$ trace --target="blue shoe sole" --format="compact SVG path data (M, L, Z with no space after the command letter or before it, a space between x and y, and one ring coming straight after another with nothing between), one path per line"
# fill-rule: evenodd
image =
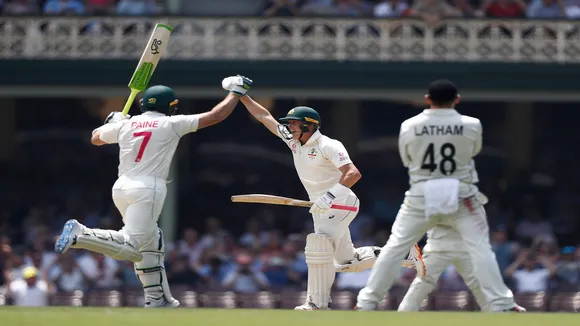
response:
M73 230L76 223L76 220L71 219L66 222L63 228L63 230L61 234L57 240L55 244L55 252L59 254L62 254L70 241L72 241L71 236L71 234Z

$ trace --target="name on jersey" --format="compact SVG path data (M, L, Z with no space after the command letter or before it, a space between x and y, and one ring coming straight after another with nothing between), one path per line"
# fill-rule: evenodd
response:
M463 135L463 125L424 125L426 126L418 127L414 127L415 136L435 136L456 135Z
M135 121L131 123L131 129L138 128L158 128L159 121L157 120L153 120L155 121Z

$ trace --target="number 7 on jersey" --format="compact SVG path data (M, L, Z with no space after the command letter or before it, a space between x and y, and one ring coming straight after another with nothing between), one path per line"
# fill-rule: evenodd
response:
M140 162L146 147L151 137L152 133L151 131L145 131L143 132L136 132L132 135L135 137L143 137L143 140L140 146L135 162Z

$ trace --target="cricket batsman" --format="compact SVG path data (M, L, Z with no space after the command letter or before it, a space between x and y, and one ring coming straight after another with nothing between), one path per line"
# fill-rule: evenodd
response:
M360 203L358 198L350 188L361 178L361 174L351 160L347 151L340 141L327 137L320 132L321 118L317 111L309 107L299 106L290 110L286 116L280 119L281 124L263 107L248 96L242 96L241 101L252 115L273 133L284 141L292 152L297 173L313 204L310 210L314 223L314 233L309 234L306 239L305 257L308 268L307 299L304 304L295 308L295 310L329 310L331 288L335 279L335 272L357 272L372 268L381 248L371 246L354 248L349 230L349 226L358 213ZM424 268L418 246L410 246L409 260L402 266L418 269L419 274L424 275ZM224 79L221 85L228 91L240 83L241 75ZM344 209L330 208L333 204L348 208Z
M82 249L100 253L118 260L128 260L134 263L136 275L142 284L145 295L145 308L176 307L180 304L171 294L164 266L164 246L163 233L158 227L157 222L163 206L167 190L166 185L172 159L180 139L185 135L221 122L230 115L242 96L248 91L253 81L246 78L232 83L229 94L210 111L199 114L185 115L174 115L179 102L171 88L162 85L150 87L144 91L140 104L142 114L131 118L119 112L112 112L107 118L104 125L93 131L91 141L92 145L119 144L119 164L118 178L112 188L112 198L123 219L124 227L120 230L90 229L73 219L66 222L62 232L55 245L55 251L60 254L65 253L69 248Z
M471 259L475 275L487 300L490 311L525 311L514 302L513 294L504 283L489 240L489 228L480 193L476 185L477 179L473 158L480 152L482 144L482 127L479 119L459 114L454 108L459 102L459 96L455 84L446 80L438 80L431 83L425 98L429 108L402 123L399 136L399 151L404 166L408 168L410 187L393 225L391 235L378 258L365 287L358 294L356 310L374 310L392 285L397 275L397 266L404 258L405 253L429 230L437 225L449 226L458 232Z

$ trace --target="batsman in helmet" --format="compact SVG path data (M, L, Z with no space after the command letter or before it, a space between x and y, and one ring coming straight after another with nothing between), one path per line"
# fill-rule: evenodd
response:
M55 251L61 255L71 248L91 250L118 260L133 261L136 274L144 289L146 308L167 307L177 307L180 303L171 295L164 266L164 243L163 234L157 223L164 203L167 191L166 185L172 159L181 137L221 122L230 115L240 99L251 86L252 81L246 78L237 78L232 84L229 94L210 111L199 114L183 115L175 115L179 101L170 87L160 85L151 87L144 91L140 103L141 114L133 117L125 116L120 112L112 112L106 119L104 125L94 130L91 139L93 145L119 144L118 178L112 188L112 198L123 219L124 227L120 230L91 229L72 219L66 222L62 232L55 245Z
M334 282L336 272L357 272L372 268L381 248L371 246L355 248L351 239L349 226L358 213L360 203L358 198L350 188L361 178L361 174L350 158L346 149L340 141L327 137L321 133L321 118L318 112L311 107L299 106L292 109L279 122L263 107L248 96L244 96L240 99L249 112L275 135L283 140L292 152L297 173L313 204L310 210L314 223L314 232L308 235L306 241L305 256L308 267L307 300L304 304L295 308L295 310L329 310L331 288ZM411 251L409 259L402 264L406 267L415 268L424 275L424 268L419 250L416 246ZM221 85L227 90L231 90L239 76L225 78ZM343 207L349 209L338 209L333 207Z

